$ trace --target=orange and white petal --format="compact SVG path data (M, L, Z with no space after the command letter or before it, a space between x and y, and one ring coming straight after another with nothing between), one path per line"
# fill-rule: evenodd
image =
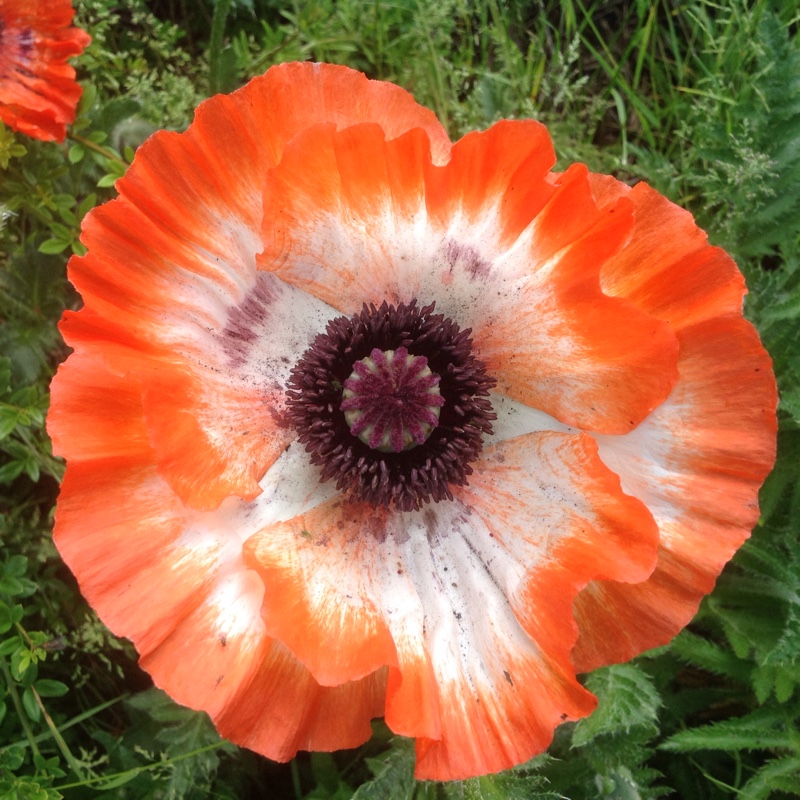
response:
M670 322L680 340L679 379L669 398L632 433L621 437L597 436L602 459L621 477L623 489L649 506L660 529L661 546L658 566L649 581L633 586L604 581L591 584L576 600L576 615L582 632L573 657L581 671L625 660L646 649L668 642L693 616L703 596L711 590L720 571L749 534L758 517L758 489L775 460L776 389L770 361L751 325L741 317L743 278L727 253L709 245L690 215L641 183L632 189L609 177L592 175L592 190L601 201L624 195L635 203L636 227L630 244L605 265L602 278L605 291L629 298L647 312Z
M370 721L383 713L386 689L386 670L382 669L358 680L331 687L319 685L305 668L282 643L272 640L253 663L255 668L249 680L224 711L214 721L220 733L227 738L277 761L289 761L299 750L328 751L358 747L372 736Z
M626 196L634 205L635 226L634 234L626 247L605 263L601 275L603 290L612 296L625 297L650 314L668 322L674 331L719 315L741 314L742 300L746 290L743 277L732 258L720 248L709 246L706 235L695 223L691 214L668 200L642 181L632 188L608 176L590 175L593 194L598 202L611 202Z
M133 373L142 384L146 420L161 474L184 502L200 510L214 509L229 494L251 499L259 492L258 481L292 438L281 417L284 380L291 366L332 315L318 300L267 275L257 276L254 257L261 249L262 188L267 172L278 162L285 146L304 126L324 122L339 128L367 121L394 137L413 127L444 160L450 143L432 113L416 104L408 93L392 85L372 81L345 67L292 63L277 67L232 95L213 98L200 106L194 123L185 134L159 132L141 147L129 172L116 184L121 197L87 215L81 238L89 253L71 260L69 277L84 298L84 309L66 317L61 330L72 347L102 342L108 347L107 360L120 375Z
M750 534L758 519L758 491L775 460L777 395L770 360L751 324L739 316L725 315L687 327L678 334L681 345L680 379L669 399L635 431L623 437L597 437L602 459L620 476L624 491L643 501L651 511L659 527L661 543L658 566L650 580L635 587L604 582L590 586L576 601L576 616L582 632L574 655L578 669L587 670L605 664L626 660L644 650L667 642L692 618L703 596L710 592L723 567Z
M370 720L382 713L386 679L385 670L353 683L322 688L286 648L266 635L260 614L264 587L257 575L243 566L236 528L217 512L181 514L167 486L146 465L136 468L106 462L69 467L56 524L56 540L62 554L75 573L88 600L115 633L131 638L141 655L141 666L151 674L155 683L183 705L208 712L222 734L276 760L288 760L300 749L337 749L358 746L371 736Z
M570 171L554 183L546 178L553 152L541 126L533 122L505 123L469 136L454 145L450 162L440 167L432 164L424 136L414 131L388 142L377 125L359 125L337 133L331 125L311 128L289 144L280 165L269 174L265 189L263 235L266 249L258 256L259 267L317 296L344 313L353 313L365 302L436 302L436 309L474 331L476 352L498 381L498 391L571 425L608 433L627 433L667 397L676 377L677 344L668 324L651 316L624 298L610 297L601 290L600 271L603 263L624 247L633 225L632 205L625 197L602 209L595 204L585 167Z
M75 79L75 71L66 60L80 54L90 42L89 34L71 25L74 13L70 0L0 0L0 120L14 129L39 140L64 142L67 125L73 123L82 91Z
M260 492L258 481L296 435L283 418L285 384L292 366L335 312L309 295L263 273L254 277L254 285L240 304L226 307L221 299L210 294L194 303L178 303L163 315L171 318L173 341L171 353L137 352L127 339L110 334L107 342L98 341L97 315L81 312L66 316L61 331L78 352L104 359L114 372L133 376L141 383L147 434L158 459L159 471L182 500L197 509L213 509L229 494L251 499ZM76 460L80 446L57 442L58 452ZM206 323L198 323L202 313Z
M318 475L297 447L287 449L262 483L261 505L230 498L213 513L186 508L157 472L145 429L139 384L134 380L113 375L101 360L79 352L62 367L53 388L54 404L48 423L56 443L85 438L68 465L56 516L55 539L62 555L79 580L83 593L113 631L132 639L155 682L183 704L207 711L226 735L275 759L290 759L300 748L335 749L355 746L370 737L370 720L383 711L387 671L383 670L337 687L321 687L283 645L267 637L261 615L264 587L259 577L242 563L242 541L261 525L273 523L283 515L293 516L328 499L328 488L319 486ZM258 708L262 720L256 724L244 708ZM113 395L104 401L100 389L104 384Z
M651 572L657 548L657 530L645 506L621 493L618 480L599 459L590 437L548 432L513 439L489 447L478 461L469 486L456 490L468 517L454 520L453 529L461 532L466 545L460 567L446 564L448 539L437 544L438 574L454 591L465 582L471 591L487 577L481 602L465 609L481 634L471 647L460 650L474 661L461 675L448 674L442 667L448 659L432 656L442 691L443 734L440 740L418 740L418 777L446 779L499 770L521 762L547 747L559 722L584 716L592 711L595 699L585 695L575 680L570 653L578 631L572 616L572 601L592 576L613 574L618 581L640 581ZM499 605L489 587L499 587L506 598L512 617L492 618ZM457 623L466 615L452 602ZM515 619L528 636L520 639Z
M390 666L385 718L394 731L418 738L418 778L456 779L510 767L545 749L560 721L587 715L595 701L576 681L569 655L578 631L572 620L572 599L595 576L634 581L644 579L653 568L657 546L656 527L643 504L621 493L618 479L601 462L591 437L550 431L494 444L478 460L471 486L454 490L458 499L413 512L391 512L334 498L297 516L262 528L245 543L245 563L260 574L266 587L263 614L268 633L283 642L322 684L356 680L384 665Z
M361 678L385 665L395 663L394 645L380 608L376 603L371 565L380 565L384 557L379 540L384 537L389 512L337 497L297 517L265 527L247 541L244 552L246 563L259 574L265 587L263 617L268 633L283 642L323 685L335 685Z

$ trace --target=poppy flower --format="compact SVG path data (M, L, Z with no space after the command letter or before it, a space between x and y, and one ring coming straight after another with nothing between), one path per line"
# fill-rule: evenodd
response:
M66 126L74 121L77 105L83 91L75 80L75 70L66 62L69 58L80 54L91 40L87 33L71 25L74 12L70 0L0 0L0 120L19 132L40 140L63 142L66 135Z
M397 734L415 738L419 779L455 779L510 768L548 747L557 724L590 715L597 701L575 675L669 641L686 623L757 519L757 491L774 460L776 391L769 358L741 311L745 283L731 258L708 242L689 215L642 183L633 188L577 165L553 174L554 151L545 128L535 120L504 121L451 143L436 118L401 89L338 66L294 63L273 68L232 95L207 100L186 133L159 132L141 147L114 200L88 214L81 237L89 252L71 260L70 277L85 302L60 325L74 351L56 375L48 429L67 466L56 518L55 541L89 601L113 632L132 639L155 683L184 705L209 712L222 735L274 759L287 760L299 750L351 748L370 737L370 719L381 715Z

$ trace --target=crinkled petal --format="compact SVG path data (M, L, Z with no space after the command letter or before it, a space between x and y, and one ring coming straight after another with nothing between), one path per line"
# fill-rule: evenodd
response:
M284 646L267 635L261 616L264 592L262 581L242 561L242 537L283 514L290 516L326 500L326 492L296 448L281 457L263 482L262 507L232 498L214 513L187 509L158 474L147 439L139 384L129 377L121 378L106 370L102 362L77 355L62 367L54 386L55 407L48 424L56 442L68 441L80 433L82 458L71 461L64 481L56 517L55 538L60 551L80 582L83 593L113 632L132 639L155 683L181 703L208 712L223 734L274 759L287 760L300 749L336 749L356 746L371 736L370 719L383 713L386 670L331 688L321 686ZM113 401L102 402L101 385L113 394Z
M279 761L289 761L299 750L326 751L354 748L366 742L372 735L371 720L383 713L386 689L386 669L380 670L359 680L331 687L317 685L308 671L280 642L272 641L269 646L253 664L255 668L251 678L215 722L220 733L236 743Z
M546 179L553 152L542 127L535 122L504 122L483 133L472 133L453 146L451 161L440 167L431 163L426 137L414 131L388 142L377 125L360 125L338 132L331 126L319 126L302 133L288 146L281 164L269 174L265 189L264 252L258 256L259 267L315 295L348 315L360 309L362 302L436 302L437 310L473 329L477 352L497 379L498 391L570 424L607 433L627 433L666 398L676 378L677 343L667 323L650 316L625 299L606 295L600 287L600 267L624 246L632 229L631 203L624 197L601 209L593 200L585 167L572 170L554 182Z
M457 500L413 512L389 512L338 498L257 531L245 544L245 563L259 573L265 586L263 617L269 634L281 640L323 685L361 678L385 664L390 666L385 720L397 732L418 738L418 778L452 779L504 769L546 748L557 723L589 714L595 702L576 682L569 655L578 632L572 620L572 599L594 576L634 581L645 579L654 565L658 538L651 516L641 503L622 494L618 478L599 460L595 443L587 436L545 431L492 445L479 459L470 487L456 489Z
M671 321L680 343L679 379L669 398L632 433L620 437L598 436L601 458L621 477L624 490L646 503L659 527L661 546L658 565L649 581L633 586L608 582L593 583L576 600L576 616L582 632L573 657L581 671L625 660L644 650L667 642L689 621L728 560L749 535L758 518L758 490L774 462L777 395L770 361L753 327L740 316L744 283L731 258L709 244L690 216L641 183L632 190L607 177L593 176L593 188L600 197L626 195L636 203L636 229L630 245L606 265L602 278L605 290L629 298L650 314Z
M362 504L357 505L338 497L302 515L267 527L250 538L245 546L245 562L259 574L265 587L264 620L269 634L285 643L322 685L335 685L365 676L382 666L396 662L391 634L374 599L374 582L367 565L380 564L384 557L379 540L384 538L389 512ZM343 586L343 591L330 591L337 585Z
M209 324L200 326L184 305L171 310L177 339L182 326L186 337L176 344L183 353L136 353L125 341L108 336L97 316L85 311L66 315L61 327L67 339L80 351L111 366L119 376L132 375L141 383L148 437L157 455L160 472L183 501L199 509L212 509L232 493L251 500L260 492L258 481L296 435L284 420L284 389L291 367L335 312L314 298L266 274L257 275L249 293L239 305L208 310ZM57 438L56 447L73 461L81 457L81 443ZM71 387L65 374L58 384L76 396L75 405L82 404L80 383Z

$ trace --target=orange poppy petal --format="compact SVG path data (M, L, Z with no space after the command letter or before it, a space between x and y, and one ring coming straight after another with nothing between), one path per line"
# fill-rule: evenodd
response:
M273 640L254 664L255 670L251 678L223 712L214 721L221 735L277 761L289 761L300 750L327 751L357 747L369 739L372 734L370 720L381 715L385 698L386 670L380 670L359 680L332 687L321 686L315 682L306 668L279 642Z
M498 378L497 391L547 413L572 426L607 433L623 433L632 429L665 398L676 380L677 342L667 323L650 316L625 299L605 295L594 270L624 246L632 227L631 209L624 199L599 211L592 203L582 168L564 174L552 199L524 234L532 277L515 283L511 291L497 300L493 313L473 322L474 336L489 371ZM581 221L581 227L561 221L570 214ZM570 241L567 234L578 237Z
M596 443L588 436L548 431L492 445L479 460L470 486L456 490L458 500L416 512L395 513L334 499L293 518L263 528L245 543L245 563L258 572L265 586L263 616L268 634L282 641L321 683L334 684L368 675L384 664L390 666L385 720L396 732L419 737L418 778L451 779L507 768L546 748L558 723L588 714L595 700L577 684L569 655L578 630L572 621L572 598L597 575L636 582L652 571L658 543L655 525L642 503L621 493L618 478L598 459ZM535 508L536 524L528 524Z
M75 355L60 366L51 384L51 409L48 415L47 428L56 453L70 451L71 462L147 456L150 449L142 413L141 386L134 378L123 378L108 371L102 358L93 353Z
M668 642L691 618L727 561L748 536L757 519L758 489L775 460L776 390L770 361L751 325L740 317L745 283L733 260L718 248L710 246L690 215L642 183L632 189L608 176L591 175L592 190L598 202L611 202L623 195L634 203L635 229L629 245L605 264L601 278L606 292L630 299L652 316L669 321L679 338L679 380L668 400L635 431L624 437L599 437L602 458L621 476L626 491L647 503L658 524L662 542L659 563L651 579L637 586L600 582L590 585L575 602L581 633L574 657L582 671L630 658L641 651Z
M157 455L160 472L185 503L202 510L214 509L226 497L233 494L250 499L259 493L258 481L295 435L283 418L285 381L293 364L333 312L309 296L267 275L260 275L248 296L236 305L225 307L220 300L200 298L193 311L190 304L163 311L163 318L173 322L172 352L155 352L145 344L140 349L129 333L107 329L91 311L67 317L61 327L66 339L76 348L90 347L123 374L134 374L143 386L143 400L149 438ZM72 456L68 442L60 452ZM202 315L208 322L203 326L196 324ZM106 342L98 344L98 333Z
M63 482L55 526L55 543L80 582L83 593L113 631L132 639L155 682L181 703L208 712L225 735L276 759L290 759L300 748L333 749L356 746L370 737L370 720L382 713L386 678L385 670L331 690L320 686L284 647L266 636L261 617L263 586L257 575L243 566L238 531L244 531L255 509L233 500L214 513L200 513L184 507L155 470L145 430L138 383L107 371L101 357L77 353L61 369L53 387L54 408L47 421L56 445L80 440ZM282 458L264 485L265 519L271 514L294 513L308 502L314 503L316 475L302 478L303 467L292 457ZM252 708L258 708L262 722L252 720ZM277 717L262 714L266 702ZM102 397L102 385L113 397ZM258 692L259 703L254 704L252 691Z
M625 297L650 314L668 322L674 330L723 314L739 314L745 289L744 279L732 258L720 248L710 246L705 233L695 223L691 214L672 203L642 181L632 188L608 176L590 175L592 190L597 202L611 202L622 196L627 197L634 205L635 233L628 245L604 264L601 277L604 291L612 295Z
M648 648L666 643L692 618L703 596L711 590L720 571L749 535L758 518L758 490L775 460L777 394L769 360L751 324L738 316L722 316L686 328L678 335L681 346L680 379L669 399L635 431L625 437L598 437L602 459L620 476L626 492L642 500L652 512L660 529L661 551L652 579L635 587L605 582L591 587L577 599L576 614L582 632L574 657L581 671L627 659Z
M653 519L642 503L622 494L617 477L599 460L595 443L587 436L548 432L524 436L488 447L477 464L469 486L458 490L457 495L469 513L480 517L486 527L483 539L465 536L475 560L470 574L465 569L459 579L472 581L484 571L506 592L514 615L528 634L531 651L509 645L517 637L508 620L493 620L486 610L475 616L497 637L490 648L482 638L483 668L469 673L469 684L461 684L435 659L441 688L442 734L440 741L419 740L417 778L450 779L504 769L546 749L559 722L584 716L594 708L594 698L585 695L575 680L570 653L578 631L572 617L572 600L593 576L604 575L635 582L649 575L655 561L658 539ZM485 596L480 607L491 610L498 605ZM442 580L459 580L450 568L445 576L439 564Z
M74 12L70 0L0 0L0 119L14 129L36 139L63 142L66 135L66 126L74 121L77 106L82 90L75 80L75 70L67 64L67 59L80 54L91 41L86 32L71 26Z
M246 542L244 552L247 565L258 572L265 586L263 617L268 633L284 643L322 685L335 685L361 678L382 666L396 662L392 638L379 610L370 599L373 594L370 574L364 567L381 559L378 539L386 523L387 512L349 503L341 498L336 498L298 517L264 528ZM335 586L342 586L344 591L330 591Z
M362 302L436 302L437 310L475 331L476 347L504 393L572 425L609 433L627 433L667 396L676 378L677 343L667 323L653 318L625 299L606 296L600 287L600 266L624 247L633 225L632 204L624 198L601 210L595 204L585 168L572 169L554 184L546 179L553 151L540 125L502 122L483 133L471 134L453 146L451 162L441 167L432 166L423 135L413 132L389 142L377 126L364 125L337 132L330 126L315 127L298 136L287 148L281 164L269 174L265 190L264 247L258 266L317 296L346 314L359 310Z

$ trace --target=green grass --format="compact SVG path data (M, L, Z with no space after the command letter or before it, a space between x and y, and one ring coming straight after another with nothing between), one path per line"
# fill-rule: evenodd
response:
M0 534L0 798L351 798L652 798L667 796L697 800L800 797L800 549L800 119L800 2L684 0L619 2L462 0L324 0L288 3L272 0L219 0L216 26L211 2L78 0L79 21L95 39L78 64L86 92L70 141L61 148L0 131ZM779 461L762 494L762 520L693 623L672 645L589 677L603 713L559 731L550 754L505 775L443 785L414 783L412 749L378 722L372 742L354 752L299 757L290 765L275 765L220 740L205 716L179 708L149 685L129 645L112 638L85 605L50 541L52 511L63 466L52 456L43 427L49 379L66 352L54 327L62 311L79 303L63 270L70 252L81 252L78 234L83 214L108 198L139 143L158 127L185 128L197 103L213 90L231 90L276 62L308 58L346 64L404 86L435 111L454 138L502 117L535 117L549 124L562 167L576 159L626 180L644 179L694 213L713 240L733 253L751 285L747 307L773 357L781 391Z

